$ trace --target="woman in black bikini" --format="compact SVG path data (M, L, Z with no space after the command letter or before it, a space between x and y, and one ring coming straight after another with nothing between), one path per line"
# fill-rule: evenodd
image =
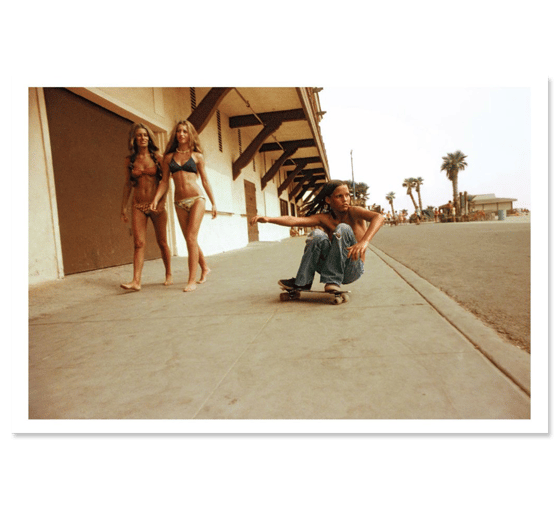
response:
M187 292L194 291L198 284L205 282L210 271L197 240L200 227L205 211L205 198L197 181L199 175L204 189L212 204L212 218L216 218L217 212L211 187L206 174L204 158L197 132L189 121L183 120L176 125L164 153L162 165L162 179L150 207L152 211L156 211L160 200L167 192L170 173L173 178L175 189L175 204L178 219L187 244L188 254L189 276L187 285L183 291ZM201 267L201 278L196 282L197 265Z
M173 283L171 268L171 254L167 241L166 229L167 223L167 215L164 199L161 206L152 210L150 206L156 193L162 173L161 166L162 156L156 152L160 149L155 145L153 134L146 125L139 123L134 123L131 128L129 139L129 149L131 153L126 159L126 173L122 203L121 218L124 222L128 222L127 205L132 192L132 225L134 244L133 279L130 283L121 284L121 288L132 291L139 291L141 287L141 277L144 260L148 217L152 221L165 268L166 275L164 285L169 285Z

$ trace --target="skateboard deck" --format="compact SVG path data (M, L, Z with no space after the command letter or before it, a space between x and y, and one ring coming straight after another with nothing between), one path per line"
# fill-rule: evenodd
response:
M310 294L308 293L323 295L330 295L332 298L332 304L339 304L349 302L350 299L349 294L352 291L342 290L338 291L310 290L297 290L285 288L281 286L280 287L283 291L280 295L280 300L283 301L296 300L300 298L301 294Z

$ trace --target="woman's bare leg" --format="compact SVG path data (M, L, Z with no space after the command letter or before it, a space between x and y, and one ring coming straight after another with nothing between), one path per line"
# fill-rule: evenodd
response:
M165 210L158 214L151 214L152 223L153 223L157 242L160 250L165 268L165 280L164 285L169 285L173 284L173 280L171 268L171 252L167 240L167 211Z
M147 219L146 215L134 207L132 209L132 226L134 242L133 273L133 279L130 283L120 284L123 289L134 291L140 291L141 287L141 278L144 260L146 239Z
M199 248L197 240L198 234L205 210L205 200L196 200L188 213L177 206L177 212L180 225L187 244L188 254L189 277L184 292L194 291L196 288L196 273L199 262Z
M201 269L201 274L200 279L196 282L199 284L206 282L207 276L211 271L207 264L203 253L200 247L201 246L198 246L199 258L198 262Z

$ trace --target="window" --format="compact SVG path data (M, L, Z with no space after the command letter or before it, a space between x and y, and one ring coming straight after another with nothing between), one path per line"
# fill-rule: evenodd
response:
M289 215L288 210L288 203L286 200L282 199L280 199L280 211L282 216Z

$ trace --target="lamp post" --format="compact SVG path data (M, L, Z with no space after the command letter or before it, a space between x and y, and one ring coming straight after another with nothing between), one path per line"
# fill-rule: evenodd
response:
M354 179L353 164L352 149L350 152L351 158L351 162L352 180L352 191L354 202L356 197L355 194L355 184Z

